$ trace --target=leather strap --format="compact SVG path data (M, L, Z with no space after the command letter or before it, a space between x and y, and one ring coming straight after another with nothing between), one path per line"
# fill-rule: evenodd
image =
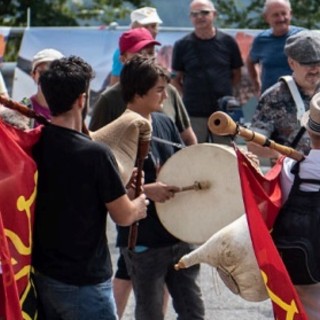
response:
M292 76L283 76L279 79L286 82L293 98L295 102L297 109L297 118L300 123L302 116L305 112L305 107L302 99L295 82Z

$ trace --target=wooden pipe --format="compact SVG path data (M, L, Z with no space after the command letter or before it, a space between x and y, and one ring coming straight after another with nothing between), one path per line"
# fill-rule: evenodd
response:
M265 147L268 147L277 151L283 155L287 156L295 160L299 161L305 158L303 154L294 149L277 143L263 135L255 132L237 124L233 120L229 115L221 111L217 111L212 114L209 118L208 123L208 127L211 132L215 134L224 136L229 135L233 136L238 135L245 139L247 142L251 141Z
M29 118L34 119L40 124L47 125L49 122L44 116L40 114L35 112L34 110L29 108L25 105L21 103L5 97L1 95L0 96L0 104L8 108L18 112L25 116ZM86 134L86 135L90 136L89 130L88 130L84 121L83 120L82 127L82 133Z
M141 185L144 161L147 156L149 151L150 141L151 140L145 140L144 137L140 137L138 145L137 155L137 159L136 163L137 167L137 182L135 188L135 197L138 197L141 193ZM135 247L137 241L138 233L138 228L139 222L137 221L130 226L128 240L128 249L133 250Z
M29 108L25 105L21 103L12 100L1 95L0 96L0 104L10 109L17 111L23 115L29 118L35 119L38 123L43 124L48 124L48 120L43 116L37 113L33 110Z

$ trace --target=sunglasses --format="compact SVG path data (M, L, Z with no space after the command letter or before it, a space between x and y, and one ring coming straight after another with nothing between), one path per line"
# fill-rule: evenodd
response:
M199 11L192 11L190 12L190 16L194 18L198 17L199 14L202 17L209 15L212 11L208 10L201 10Z

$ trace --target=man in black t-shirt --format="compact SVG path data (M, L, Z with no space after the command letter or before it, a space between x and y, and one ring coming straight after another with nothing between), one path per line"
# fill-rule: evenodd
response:
M209 0L193 0L190 5L190 18L195 30L178 41L174 44L172 62L173 77L172 82L177 88L183 97L183 101L189 114L192 126L200 143L208 141L209 133L207 127L208 118L212 113L218 109L218 99L224 96L230 96L234 95L234 89L240 82L243 63L238 45L233 37L217 29L213 24L217 14L212 2Z
M113 320L117 319L111 284L112 269L106 236L106 219L108 210L115 223L125 226L145 217L148 201L143 194L131 202L128 197L119 175L116 161L110 149L92 140L86 135L81 133L83 118L86 112L89 83L92 76L92 67L76 56L53 61L48 69L40 76L40 85L52 115L51 123L44 127L40 139L34 148L33 153L38 169L38 179L33 240L32 263L35 270L34 279L39 298L43 307L45 319L98 319Z

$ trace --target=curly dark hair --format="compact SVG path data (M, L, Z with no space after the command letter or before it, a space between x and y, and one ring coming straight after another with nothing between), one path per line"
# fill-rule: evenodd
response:
M42 74L39 81L42 91L47 102L52 115L55 116L66 112L72 109L72 106L80 94L87 93L88 95L90 81L93 77L93 70L91 66L81 58L76 56L71 56L52 61L50 65L49 69Z

